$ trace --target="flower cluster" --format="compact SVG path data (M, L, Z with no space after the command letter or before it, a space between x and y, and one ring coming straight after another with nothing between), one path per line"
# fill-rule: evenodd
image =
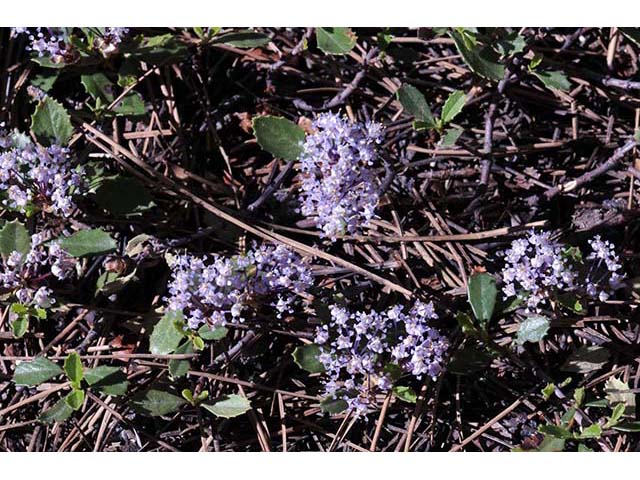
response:
M55 242L46 243L49 236L45 233L38 233L31 236L31 249L25 254L15 251L8 255L4 260L0 260L0 289L3 294L12 293L20 303L41 308L48 308L55 302L51 297L52 291L45 285L50 277L62 280L69 278L75 270L77 261L68 254Z
M531 232L527 238L514 240L505 254L506 265L502 271L502 278L504 283L503 292L506 297L521 295L526 302L527 310L538 311L546 301L553 290L569 289L573 287L576 275L567 259L562 253L562 246L558 243L552 241L550 232Z
M72 198L83 185L82 176L83 172L80 167L73 167L66 149L55 145L48 147L43 147L28 141L12 145L10 141L2 140L10 137L0 135L0 147L14 147L0 154L0 196L4 192L7 198L3 200L3 204L22 213L27 212L32 206L62 217L69 217L76 206Z
M380 142L382 137L382 125L371 122L366 124L352 123L345 117L329 113L318 115L312 126L316 133L307 136L300 156L302 177L300 201L302 215L313 217L317 226L325 236L333 240L346 233L356 233L372 219L380 196L379 183L372 167L376 156L376 144Z
M329 396L343 399L356 414L366 413L369 405L374 402L376 392L388 392L399 375L408 374L420 379L425 375L434 378L440 373L449 342L429 323L438 318L431 303L417 301L407 314L401 305L396 305L381 313L375 311L365 312L350 312L344 308L334 305L330 307L331 323L317 327L315 341L322 349L319 359L326 371L325 393Z
M99 50L104 57L108 57L116 52L117 52L118 47L128 33L130 28L124 27L106 27L103 34L94 40L94 47Z
M312 276L308 267L301 257L284 246L261 245L242 255L237 255L230 258L215 255L210 258L199 258L188 254L178 256L172 266L172 277L168 288L169 296L166 300L169 310L183 312L190 328L195 329L206 322L211 326L222 326L228 323L243 322L243 311L249 307L251 302L261 298L269 297L273 300L271 304L280 315L291 310L296 294L303 293L312 283Z
M619 273L622 268L618 256L615 252L615 248L613 244L607 240L603 241L599 235L588 241L592 251L586 258L592 261L587 276L585 286L587 294L604 302L610 297L611 291L620 287L624 275ZM602 287L608 284L609 288Z
M35 52L40 57L49 57L55 62L62 61L69 54L68 45L64 37L64 33L61 28L39 27L32 29L21 27L12 28L11 36L15 37L21 34L26 34L30 42L29 46L27 46L27 50Z
M22 27L12 28L11 35L13 37L23 34L27 35L30 42L27 50L35 52L40 57L48 57L55 63L60 63L77 60L79 56L73 45L68 41L64 29L59 27L37 27L33 29ZM106 27L99 29L93 29L98 31L93 41L93 47L101 53L104 57L108 57L117 51L119 45L128 33L130 28L124 27Z
M588 242L592 251L586 258L583 265L578 265L578 261L573 261L570 249L566 249L562 244L552 241L550 232L530 233L527 238L514 240L510 248L505 251L505 265L502 272L504 298L519 296L526 302L527 311L539 311L554 293L578 290L601 301L606 301L614 290L621 286L624 275L620 273L621 265L613 244L596 236ZM577 259L581 259L581 255L577 254Z

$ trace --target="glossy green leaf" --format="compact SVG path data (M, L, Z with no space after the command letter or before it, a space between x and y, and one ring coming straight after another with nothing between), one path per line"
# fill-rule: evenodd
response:
M316 37L318 48L327 54L342 55L349 53L356 44L357 38L350 28L344 27L316 27Z
M135 409L141 413L152 416L163 416L175 412L187 402L182 398L165 391L151 389L135 397L132 402Z
M73 352L67 356L64 362L64 371L69 379L74 385L79 386L84 376L82 362L80 357L77 353Z
M292 122L282 117L266 116L260 116L253 119L253 128L258 144L266 151L277 157L281 158L288 161L296 161L302 152L302 144L305 139L305 133L301 128Z
M244 30L242 31L226 33L216 37L212 42L215 44L227 44L239 48L253 48L263 46L268 44L270 40L269 36L263 33L249 30Z
M561 368L562 371L577 373L583 374L598 370L604 366L608 362L610 355L609 349L599 346L582 346L572 354Z
M184 325L184 317L182 312L172 311L167 311L155 326L150 337L150 351L154 354L170 354L177 348L180 342L185 335L178 325Z
M96 191L95 196L96 202L99 206L113 215L118 216L125 216L142 213L153 206L153 200L151 194L144 185L134 178L119 176L104 179Z
M202 407L217 417L227 418L231 418L239 416L251 409L251 404L245 397L234 394L226 395L210 403L203 403Z
M63 398L58 401L49 409L43 412L38 418L41 422L48 423L61 422L69 418L73 412L73 410L68 404L65 398Z
M449 95L443 107L441 115L441 121L445 124L450 123L462 110L466 102L466 96L464 92L457 90Z
M532 73L548 88L552 88L564 91L568 91L571 89L571 85L568 79L564 73L557 71L553 71L537 72L537 71Z
M336 414L340 413L344 411L348 408L348 403L344 400L340 398L327 397L320 401L320 408L322 412L332 414Z
M466 41L462 34L456 31L451 31L450 36L454 41L457 49L464 61L473 72L489 80L498 81L502 80L505 74L505 69L503 65L499 63L498 54L490 48L477 43L473 45Z
M106 232L100 229L93 229L91 230L82 230L75 233L70 236L59 239L58 242L61 248L74 257L81 257L99 255L114 251L117 247L115 240Z
M67 395L64 399L68 406L73 410L77 410L81 408L85 398L85 392L79 389L75 389Z
M293 357L296 364L303 369L311 373L320 373L325 371L324 365L318 360L318 356L321 354L321 350L319 346L314 344L306 344L308 345L298 346L293 353Z
M229 331L226 327L220 326L212 329L209 325L204 325L199 328L198 333L201 338L208 341L215 341L220 340L225 337Z
M54 143L63 146L68 143L73 133L73 129L70 117L65 108L58 102L50 97L46 97L39 102L31 118L31 129L39 142L45 145L50 145Z
M395 386L392 390L394 395L399 399L405 402L415 404L417 400L417 395L414 389L410 387L404 386Z
M38 357L31 361L22 361L16 365L13 381L18 385L34 386L38 385L54 377L63 373L63 371L58 365L44 357Z
M116 396L126 395L129 384L126 374L119 368L112 366L99 366L85 371L84 376L87 383L92 389L99 391L107 395Z
M475 317L485 329L489 320L492 318L496 302L497 294L496 282L494 277L487 273L475 273L468 279L468 299L473 311Z
M31 250L31 238L26 228L19 222L15 220L5 223L0 232L0 254L6 259L12 252L16 251L24 256Z
M547 333L550 327L550 319L541 315L533 315L528 317L519 324L516 342L522 345L526 342L531 342L533 343L541 341Z
M174 379L180 378L186 375L190 367L190 360L171 359L168 366L170 375ZM194 352L192 343L190 340L186 340L182 345L178 346L174 353L179 354L189 354Z
M406 111L415 117L416 121L424 123L426 128L436 128L436 123L429 106L423 94L416 88L408 84L403 84L396 92L396 97Z

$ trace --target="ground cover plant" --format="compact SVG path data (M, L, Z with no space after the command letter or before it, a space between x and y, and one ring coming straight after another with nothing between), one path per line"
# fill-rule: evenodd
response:
M640 444L636 399L640 381L638 201L640 104L638 66L640 30L629 28L156 28L99 28L27 27L0 30L0 451L638 451Z

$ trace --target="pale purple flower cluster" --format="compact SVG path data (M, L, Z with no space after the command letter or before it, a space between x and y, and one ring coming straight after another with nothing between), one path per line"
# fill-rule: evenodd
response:
M382 137L382 127L379 123L370 122L366 124L352 123L345 117L336 114L326 113L318 116L313 123L314 133L307 136L300 159L302 176L301 193L300 197L302 214L314 218L317 227L321 229L324 235L332 240L347 233L355 234L373 218L380 194L380 188L377 176L372 167L376 156L376 144L380 142Z
M592 261L588 271L585 286L587 294L604 302L610 297L611 291L620 287L624 275L620 273L622 266L613 244L607 240L603 240L598 234L594 238L588 241L592 251L586 258Z
M530 232L527 238L514 240L509 248L505 253L506 264L502 271L503 287L503 292L506 298L518 295L526 302L528 311L539 311L554 290L567 290L573 288L576 276L568 260L562 253L562 245L551 240L551 232Z
M572 260L568 250L562 244L552 241L550 232L530 233L526 238L514 240L509 249L505 251L505 265L502 272L504 298L519 296L526 302L527 311L539 311L550 297L557 293L572 291L581 291L601 301L606 301L614 290L621 287L624 275L620 273L622 266L612 243L602 239L599 235L588 241L592 251L586 258L585 265L579 265Z
M67 53L67 44L65 40L63 31L59 28L41 27L37 27L33 29L22 27L12 28L11 35L13 38L21 34L27 34L31 44L26 49L34 52L40 57L50 57L54 59L64 58Z
M437 317L432 302L426 303L417 301L407 314L401 305L396 305L381 313L372 310L368 312L352 312L336 305L330 307L331 323L317 327L315 341L322 351L318 358L326 369L325 394L333 398L340 398L346 401L352 411L357 414L366 413L370 404L375 400L376 393L387 392L392 388L394 379L390 369L390 365L403 374L409 374L419 379L425 376L434 378L441 372L448 345L447 340L429 323Z
M212 326L222 326L228 323L238 323L243 321L243 311L250 307L250 302L258 298L267 297L273 300L272 306L276 309L278 316L291 311L295 295L305 292L312 283L312 276L306 263L301 257L284 246L261 245L242 255L237 255L229 258L215 255L210 258L199 258L188 254L178 256L172 266L172 278L168 288L169 296L166 300L168 310L183 312L190 328L195 329L206 323Z
M84 183L82 179L83 172L81 167L73 167L67 149L56 145L44 147L27 142L0 153L0 193L5 192L7 197L3 202L5 206L25 213L27 209L33 206L61 217L66 217L70 216L75 207L72 197L79 192Z
M45 233L31 235L31 250L25 254L15 251L8 255L4 260L0 260L0 292L13 294L21 304L43 308L49 308L55 301L51 296L52 292L47 286L43 285L52 276L59 280L63 280L72 276L76 268L77 261L53 242L46 243L49 235Z

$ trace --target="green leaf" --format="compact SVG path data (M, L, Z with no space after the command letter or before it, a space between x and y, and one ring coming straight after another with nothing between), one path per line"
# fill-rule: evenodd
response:
M417 395L415 391L411 387L403 386L395 386L392 390L394 395L399 399L405 402L415 404L417 400Z
M617 424L624 414L626 407L624 403L617 403L613 409L610 417L605 426L605 428L611 428L612 426Z
M427 128L436 128L436 123L428 104L423 94L416 88L408 84L403 84L396 92L396 97L406 111L410 114L414 116L417 121L422 123Z
M184 314L180 311L167 311L155 326L150 337L150 351L154 354L171 354L178 346L185 334L177 325L184 325Z
M51 97L47 97L39 102L31 118L31 129L39 142L45 145L50 145L53 143L64 146L68 143L73 133L73 129L69 115L64 107L58 102Z
M15 251L19 253L24 257L31 249L31 238L26 228L16 220L5 223L3 227L0 231L0 254L5 258Z
M58 71L48 72L41 74L35 75L31 81L31 85L32 85L46 92L50 91L55 83L58 77L59 73Z
M187 46L179 41L173 33L167 33L167 34L145 37L140 44L131 54L130 60L146 61L144 62L160 65L175 63L188 54Z
M611 353L606 348L598 346L582 346L572 354L561 368L562 371L578 373L583 374L598 370L604 366L607 363Z
M101 392L107 395L116 396L126 395L129 384L126 374L119 368L112 366L99 366L85 371L85 379L88 385L93 389Z
M216 327L212 329L210 326L205 324L199 328L198 333L201 338L205 340L211 341L211 340L215 341L220 340L225 337L228 333L228 329L222 326Z
M324 365L318 360L318 357L321 353L321 349L318 345L312 344L306 344L308 345L299 346L295 349L292 355L296 364L301 368L310 373L321 373L325 371Z
M19 385L33 386L38 385L54 377L63 373L63 370L56 364L44 357L38 357L31 361L24 361L17 364L15 370L13 379L16 384Z
M258 116L253 121L253 128L258 144L265 150L275 156L288 161L296 161L302 152L302 144L305 139L305 133L301 128L292 122L282 117L266 116Z
M83 378L83 368L82 363L80 357L77 353L73 352L67 356L64 362L64 371L69 379L75 386L79 386Z
M79 389L75 389L67 395L64 400L71 409L76 410L81 408L85 398L85 392Z
M457 141L464 131L462 128L456 128L449 128L445 130L444 134L441 138L439 145L442 147L450 147L454 146Z
M186 375L190 367L190 361L186 360L173 359L169 361L168 369L171 376L174 379L180 378ZM179 354L189 354L194 352L191 340L187 340L181 345L176 349L174 353Z
M152 416L162 416L176 411L187 402L182 398L165 391L151 389L137 396L136 396L132 402L135 409L141 413Z
M67 403L66 399L62 398L57 402L49 409L45 411L40 415L38 419L42 422L47 423L60 422L65 420L69 418L73 412L73 410Z
M545 436L543 441L538 448L538 451L543 452L560 452L564 450L565 444L565 439L559 438L552 436Z
M73 257L81 257L105 254L114 251L117 246L115 240L106 232L100 229L94 229L79 231L67 237L64 237L58 240L60 247Z
M344 27L316 27L316 35L317 45L319 49L328 54L339 55L343 55L349 53L356 44L357 38L350 28Z
M153 206L153 200L151 195L144 185L134 178L121 176L112 177L104 179L96 191L95 196L96 201L99 206L113 215L118 216L126 216L140 213L147 210Z
M533 343L541 341L547 333L550 327L550 321L547 317L539 315L534 315L528 317L519 324L517 335L517 343L521 345L527 342L531 342Z
M570 310L575 313L580 314L584 313L584 308L579 300L575 294L569 293L564 293L557 296L558 303L562 306Z
M468 279L468 299L471 305L474 314L476 318L486 330L486 325L491 318L493 314L496 302L497 291L495 278L491 275L486 273L475 273Z
M441 115L441 120L443 124L450 123L462 110L466 102L466 96L464 92L457 90L449 95L443 107Z
M593 452L594 450L581 443L578 446L578 452Z
M320 407L322 412L332 414L336 414L340 413L344 411L348 408L348 403L344 400L340 398L334 398L330 396L320 401Z
M564 91L570 91L571 85L568 79L564 73L557 71L546 71L544 72L533 72L534 75L548 88L556 89Z
M463 333L468 334L472 334L477 333L473 321L469 315L465 312L459 311L456 315L456 319L458 323L461 328Z
M569 430L563 427L555 425L540 425L538 428L539 432L556 437L556 438L569 439L573 438L573 436Z
M212 403L203 403L202 407L217 417L227 418L231 418L239 416L251 409L251 404L245 397L234 394L226 395L216 400Z
M193 393L188 389L183 389L181 392L182 397L189 403L192 404L194 404L193 397Z
M29 323L29 319L28 315L21 315L14 319L11 323L11 329L13 334L15 338L22 338L28 330Z
M99 99L106 104L110 104L115 99L113 90L114 84L102 73L96 73L88 75L81 75L81 82L86 92L95 100Z
M505 74L505 70L503 65L499 63L497 53L488 47L477 44L471 44L465 40L461 33L454 31L448 33L454 41L457 49L464 61L473 72L489 80L498 81L502 80Z
M521 35L514 31L515 32L507 33L498 38L496 42L496 47L499 53L504 57L508 57L513 55L519 53L523 52L526 45L525 38Z
M580 434L575 437L578 439L583 439L600 438L602 433L601 425L594 423L588 427L584 428Z
M244 30L242 31L226 33L215 38L212 42L214 44L227 44L239 48L251 48L263 46L268 44L270 40L269 36L263 33L249 30Z
M618 378L610 377L605 384L606 398L610 406L618 404L622 404L625 406L624 410L625 416L631 417L635 417L636 405L636 395L630 389L629 385Z
M144 115L146 112L146 107L143 98L139 93L131 91L120 100L113 106L113 112L118 116L136 117Z
M640 421L627 421L629 422L624 422L616 425L612 427L613 429L617 431L628 432L640 432Z
M551 383L548 383L542 390L541 392L545 400L548 400L555 391L555 384Z

